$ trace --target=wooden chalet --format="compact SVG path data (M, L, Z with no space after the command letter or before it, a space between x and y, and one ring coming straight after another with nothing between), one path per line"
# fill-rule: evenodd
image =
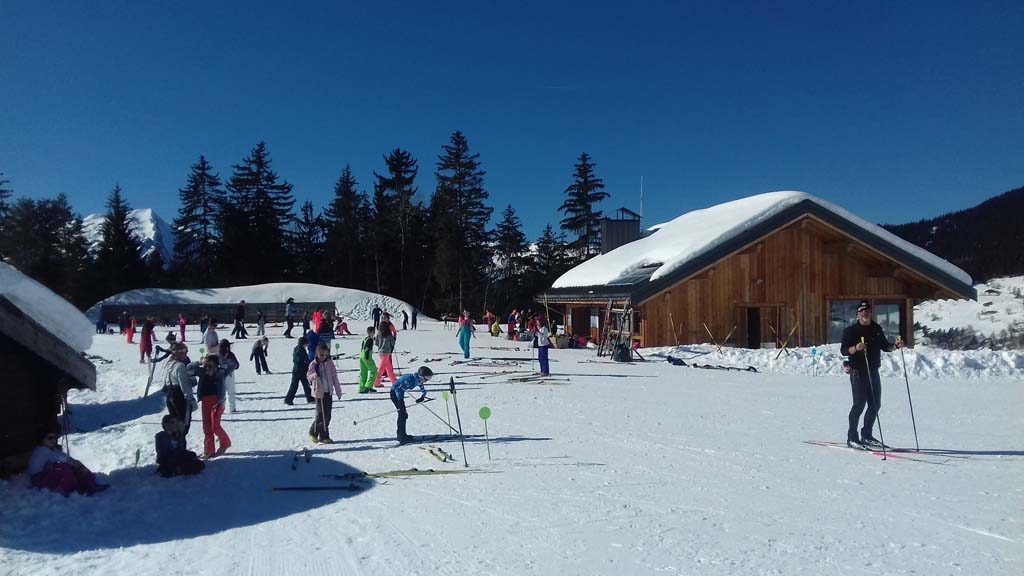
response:
M872 301L875 318L892 340L899 334L909 344L913 343L913 307L917 301L932 299L976 299L971 278L960 269L831 203L800 192L772 192L687 213L658 228L657 232L596 257L567 272L535 299L562 310L567 331L600 341L607 330L631 335L646 347L713 342L751 348L791 345L819 345L838 341L843 328L855 321L858 301Z
M96 370L92 363L58 336L59 330L33 313L43 308L49 311L50 323L56 316L64 326L73 325L91 333L90 324L73 306L4 263L0 263L0 281L9 284L0 291L0 363L4 368L4 376L0 380L0 479L23 470L32 451L47 433L60 430L58 416L70 388L96 390ZM27 298L31 300L31 306L26 305Z

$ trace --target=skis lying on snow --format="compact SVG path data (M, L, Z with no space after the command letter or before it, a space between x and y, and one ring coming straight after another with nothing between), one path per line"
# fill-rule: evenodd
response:
M704 365L693 363L695 364L687 364L683 359L670 356L668 356L667 361L676 366L692 367L694 368L720 370L735 371L758 372L757 368L753 366L749 366L745 368L731 366L727 366L704 364Z
M328 486L275 486L270 488L271 491L348 491L355 492L364 490L367 486L362 486L355 483L350 483L346 485Z
M427 446L420 446L420 449L425 451L432 456L442 462L447 462L454 461L454 458L448 453L441 448L436 446L429 445Z
M563 377L554 377L550 376L532 375L534 376L513 377L506 380L509 382L531 384L556 384L564 382L569 382L571 378Z
M478 473L497 473L497 471L489 471L470 468L442 469L443 470L410 468L410 469L379 472L354 472L343 474L325 474L321 476L324 478L346 481L356 481L365 479L407 477L437 475L463 474Z
M910 456L906 449L888 449L885 454L879 449L869 448L871 447L857 448L848 446L844 443L825 441L804 441L804 443L812 445L857 452L865 452L873 454L881 458L884 457L917 462L939 465L948 465L946 460L941 461L918 457Z

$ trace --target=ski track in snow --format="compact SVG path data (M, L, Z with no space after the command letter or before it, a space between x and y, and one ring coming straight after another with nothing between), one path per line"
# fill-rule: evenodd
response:
M368 479L360 492L269 492L268 486L341 485L320 475L409 469L464 469L458 440L432 441L457 457L457 462L441 463L415 445L394 448L394 416L385 416L353 426L349 423L393 409L386 394L355 395L355 359L337 361L345 394L333 409L331 446L310 446L312 459L291 469L294 454L304 448L313 410L301 401L290 407L280 402L289 380L291 342L271 330L270 375L254 376L244 340L234 347L240 361L238 412L224 419L234 447L196 478L163 480L153 475L152 441L164 407L161 393L139 400L145 382L136 347L115 336L97 336L89 352L115 361L98 366L98 391L72 393L72 455L110 477L114 488L93 498L61 497L28 489L22 476L0 483L0 574L190 574L333 576L340 574L872 574L1018 574L1024 561L1023 492L1018 482L1024 471L1024 390L1019 356L920 350L907 353L922 448L936 451L912 456L947 462L942 466L807 445L804 440L842 441L849 402L849 382L834 368L839 356L827 347L817 348L818 376L811 377L809 349L796 349L776 362L774 350L751 351L693 346L642 351L649 361L626 365L587 362L593 350L552 350L554 373L572 381L520 385L498 366L430 364L456 377L464 431L470 469L491 473ZM882 422L890 445L913 446L899 356L885 355ZM452 332L424 319L420 331L399 333L399 365L408 372L411 357L437 358L458 347ZM482 356L531 358L530 347L483 336L474 340L476 352L502 347ZM687 357L697 353L700 364L757 366L761 374L670 366L662 356ZM411 407L409 425L411 434L441 434L446 426L421 408ZM489 462L478 409L491 407ZM202 445L198 411L188 438L192 449ZM449 375L441 375L427 386L437 398ZM358 338L342 338L342 353L354 353ZM163 366L157 367L154 390L160 390ZM194 356L199 334L188 331ZM140 450L140 469L133 468L136 448Z

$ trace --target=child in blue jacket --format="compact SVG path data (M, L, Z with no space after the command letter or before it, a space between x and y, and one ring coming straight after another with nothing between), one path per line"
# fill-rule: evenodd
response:
M412 442L416 439L406 433L406 421L408 417L407 409L404 403L405 393L418 387L422 394L416 399L416 403L422 402L427 398L424 384L432 378L433 372L429 367L421 366L415 374L408 374L398 379L391 387L390 394L392 401L398 411L397 428L397 437L400 445Z

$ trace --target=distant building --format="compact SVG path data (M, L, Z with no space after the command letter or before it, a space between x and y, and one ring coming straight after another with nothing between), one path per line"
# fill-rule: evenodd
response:
M566 330L598 340L609 319L647 346L686 344L728 340L731 345L754 348L776 344L791 335L789 345L811 345L838 342L842 329L856 318L856 303L863 298L873 303L875 318L893 340L897 334L912 344L914 303L923 299L949 298L977 299L971 278L959 268L830 203L800 192L778 192L754 196L684 214L658 228L658 232L622 245L569 270L536 299L564 308ZM632 312L628 328L621 325L627 310Z
M601 223L601 254L607 253L625 244L635 241L641 237L640 223L641 219L640 215L624 207L616 210L616 218L602 218Z

